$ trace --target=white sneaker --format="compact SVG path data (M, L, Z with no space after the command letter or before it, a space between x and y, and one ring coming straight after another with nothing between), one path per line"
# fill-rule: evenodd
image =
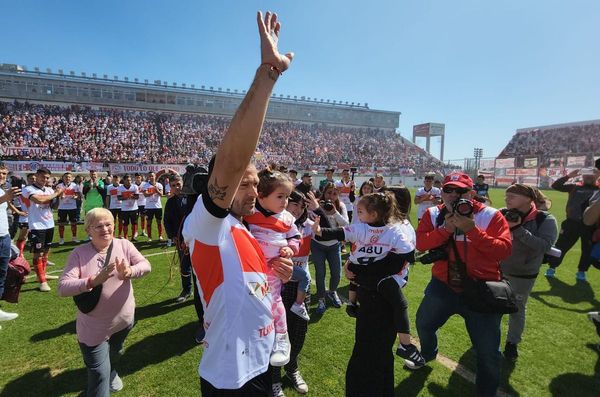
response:
M146 231L142 231L141 235L145 237L147 237L147 235Z
M272 397L285 397L285 395L282 388L282 382L272 383Z
M59 241L59 245L64 245L64 242L65 244L64 238L60 238Z
M172 245L172 239L168 239L167 242L167 247L171 247Z
M288 332L284 333L276 333L274 347L270 357L270 364L275 367L281 367L289 363L290 359L290 351L291 347Z
M135 240L138 236L138 232L136 232L133 237Z
M16 313L12 313L4 312L4 311L0 309L0 321L7 321L12 320L18 317L18 314Z
M46 275L46 279L49 280L55 280L59 279L59 276L53 275Z
M286 372L287 377L291 380L292 383L294 388L297 392L301 394L305 394L308 393L308 387L306 383L298 370L296 370L296 371L292 373Z
M148 238L147 240L148 242L152 242L153 241L152 238Z
M160 242L164 241L164 239L162 235L158 237L160 238L158 239Z
M54 262L48 261L47 260L47 265L49 266L53 266L56 264Z
M123 383L117 372L114 370L112 370L110 376L110 392L117 392L123 389Z
M40 291L43 292L47 292L51 291L51 289L48 284L47 282L42 282L44 283L40 283L39 288Z
M291 312L297 315L306 321L310 321L310 317L307 310L305 305L304 302L300 304L294 303L290 309Z
M73 238L71 242L74 243L80 243L80 240L76 239L78 238Z

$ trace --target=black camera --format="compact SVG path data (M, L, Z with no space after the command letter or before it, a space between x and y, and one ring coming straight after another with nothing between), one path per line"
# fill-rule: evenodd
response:
M471 201L472 200L462 198L457 200L452 204L452 212L460 214L460 215L468 217L469 216L473 213L473 205Z
M332 211L335 207L332 201L330 200L321 200L320 203L323 208L327 211Z
M442 246L438 248L432 249L426 253L418 257L417 260L423 264L431 264L437 261L442 260L448 259L448 254Z
M517 223L521 221L523 217L523 214L519 211L518 210L513 208L514 209L502 209L501 212L504 216L508 222L515 223Z
M205 192L208 181L208 172L205 167L193 164L188 164L186 167L186 171L182 177L183 181L183 185L182 192L187 195L200 194Z

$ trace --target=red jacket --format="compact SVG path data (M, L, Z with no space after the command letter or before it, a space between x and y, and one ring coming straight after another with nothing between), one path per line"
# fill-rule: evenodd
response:
M485 206L477 201L473 201L474 212L473 216L476 226L466 234L467 239L466 260L465 259L464 236L456 236L456 242L460 257L466 265L468 275L473 278L487 281L500 280L500 261L510 256L512 248L512 240L510 230L505 217L496 209ZM437 215L444 208L443 204L428 209L421 219L416 232L417 236L416 246L417 250L422 251L444 246L448 241L451 235L443 227L439 228L434 225ZM447 284L448 272L448 260L441 260L434 263L432 270L432 276ZM450 244L445 248L451 259L455 257L454 251Z

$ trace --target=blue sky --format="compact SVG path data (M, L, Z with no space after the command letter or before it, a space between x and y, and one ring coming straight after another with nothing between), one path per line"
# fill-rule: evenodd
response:
M367 103L371 108L401 111L400 131L404 137L412 137L412 125L426 122L446 123L446 159L458 159L472 155L473 147L483 147L484 157L497 155L517 128L600 118L600 0L509 0L497 1L455 0L378 0L366 1L346 0L260 1L256 0L184 1L97 1L19 1L2 3L4 41L0 53L0 62L92 73L246 90L259 62L258 39L255 23L255 10L276 10L283 24L280 42L281 51L295 51L296 57L290 70L277 82L276 93Z

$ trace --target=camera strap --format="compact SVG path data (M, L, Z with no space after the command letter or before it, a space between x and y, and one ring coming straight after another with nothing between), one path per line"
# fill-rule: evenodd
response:
M466 267L466 261L467 251L466 238L464 242L465 256L465 261L462 260L459 254L458 248L453 235L449 238L454 254L454 261L453 261L457 268L456 270L460 279L460 285L455 285L453 286L463 287L468 278L468 275ZM449 271L448 279L449 285L452 279L450 273L452 272L451 268L450 257L448 260L448 273Z

